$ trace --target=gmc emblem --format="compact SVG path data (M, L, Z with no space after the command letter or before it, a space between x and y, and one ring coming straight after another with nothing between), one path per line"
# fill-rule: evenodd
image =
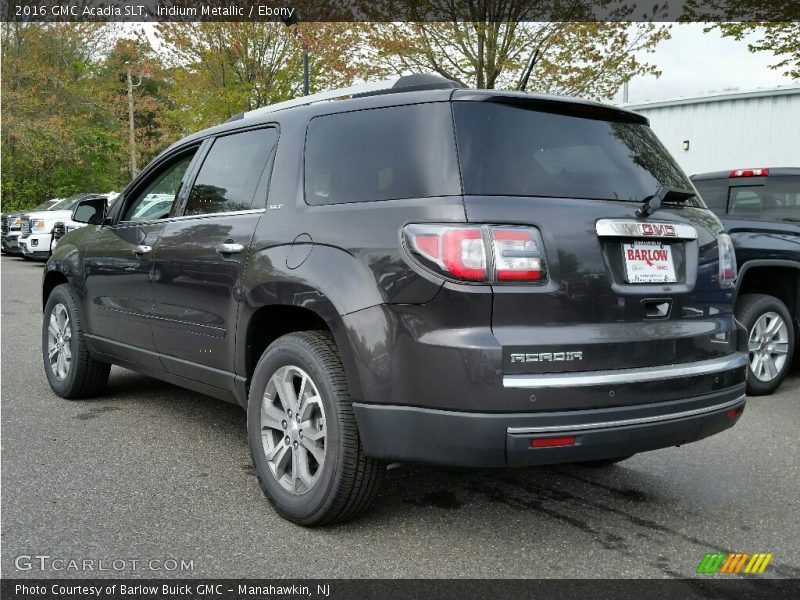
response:
M583 358L582 351L566 351L564 352L557 352L553 353L549 352L541 353L513 353L510 355L511 359L511 363L553 362L581 361Z
M687 224L660 222L647 222L610 219L600 219L596 224L596 231L599 237L607 236L612 237L634 237L665 238L686 239L690 240L697 239L697 230L692 226Z
M665 237L677 237L677 234L673 225L668 224L646 223L642 223L640 226L642 231L642 235L646 236Z

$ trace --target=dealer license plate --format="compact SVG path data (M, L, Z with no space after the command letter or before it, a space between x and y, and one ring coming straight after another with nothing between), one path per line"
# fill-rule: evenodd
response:
M672 248L668 245L663 245L659 242L645 241L638 241L623 244L623 254L626 272L627 283L673 283L677 281L672 254Z

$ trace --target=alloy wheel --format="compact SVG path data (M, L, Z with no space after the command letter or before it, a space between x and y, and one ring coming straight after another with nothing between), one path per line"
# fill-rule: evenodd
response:
M262 400L260 417L262 445L271 473L286 491L298 495L309 492L318 481L324 467L327 432L324 407L316 384L304 370L296 366L288 365L277 370L269 380Z
M787 357L789 336L786 323L779 313L771 311L764 313L757 319L750 332L748 347L751 373L761 382L770 382L779 376L785 366Z
M71 348L72 328L68 312L64 304L58 303L52 309L48 325L48 360L52 371L58 380L64 380L68 375L70 370L72 358Z

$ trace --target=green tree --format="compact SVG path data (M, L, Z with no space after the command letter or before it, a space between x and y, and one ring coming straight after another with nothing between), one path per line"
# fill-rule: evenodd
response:
M101 97L97 94L94 78L97 58L106 52L109 38L108 27L103 25L67 23L48 24L2 23L2 174L2 201L4 210L34 205L49 197L66 195L78 191L104 191L118 186L120 176L115 158L119 148L112 129L113 121Z
M610 98L625 82L638 75L660 75L656 67L640 59L641 53L652 52L659 42L669 37L669 27L651 22L591 22L591 12L599 3L586 0L558 3L536 3L525 0L454 0L444 5L434 1L439 15L444 10L450 13L448 22L375 23L370 27L368 60L382 67L387 72L432 71L471 87L512 89L581 96L587 98ZM615 20L630 17L632 9L623 5L611 11ZM427 14L426 7L430 2L413 3L419 15ZM611 0L600 0L601 9L614 4ZM459 21L465 15L469 15L469 21ZM582 22L574 20L583 17L588 20Z

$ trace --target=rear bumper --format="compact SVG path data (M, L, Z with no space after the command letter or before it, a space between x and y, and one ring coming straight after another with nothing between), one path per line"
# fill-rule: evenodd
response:
M624 456L641 452L690 443L718 433L733 426L741 416L745 403L744 383L727 389L687 399L643 405L572 411L533 413L470 413L401 406L387 406L353 403L365 452L370 456L392 461L479 467L525 466L596 460ZM575 443L571 446L532 448L531 439L573 436Z

